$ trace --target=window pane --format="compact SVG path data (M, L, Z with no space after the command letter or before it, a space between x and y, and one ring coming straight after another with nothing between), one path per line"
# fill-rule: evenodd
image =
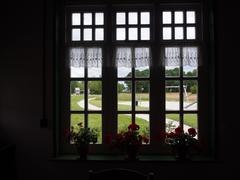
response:
M195 27L187 27L187 39L196 39L196 32Z
M141 28L141 40L150 40L150 28Z
M84 77L84 56L85 58L84 48L70 48L69 56L70 62L70 66L71 76L72 78L77 77L75 78L80 77Z
M124 132L128 130L128 126L132 123L132 119L131 114L118 114L118 122L117 120L118 128L118 133Z
M80 37L80 32L81 34L80 29L72 29L72 41L80 41L81 40Z
M122 25L126 24L126 14L124 13L117 13L116 16L116 24L118 25Z
M82 123L83 128L84 126L84 114L71 114L70 119L71 117L70 123L70 127L73 127L75 132L76 131L79 129L79 123Z
M171 40L172 38L172 29L169 27L164 27L163 30L163 40Z
M197 77L198 75L198 48L196 47L184 47L183 50L183 76L186 77Z
M92 13L84 13L84 25L92 25Z
M128 24L138 24L138 19L137 12L132 12L128 13Z
M175 27L175 39L183 39L183 27Z
M102 76L102 48L87 48L87 59L88 57L87 61L88 73L88 77L93 77L98 78Z
M141 12L141 24L150 24L150 13L148 12Z
M137 40L138 38L138 33L137 28L129 28L128 37L129 40Z
M95 31L95 40L100 41L104 40L104 32L103 28L96 28Z
M195 23L196 19L195 21L195 11L187 11L186 15L187 13L186 17L187 15L187 22L188 24L193 23Z
M89 114L88 117L88 127L93 130L97 132L98 137L97 138L97 144L101 144L102 142L102 115L100 114Z
M92 39L92 29L91 28L87 28L85 29L84 30L84 41L91 41Z
M116 35L116 40L125 40L126 38L125 32L125 28L117 28Z
M92 110L94 111L101 110L102 108L102 82L100 81L89 81L88 84L88 110Z
M170 11L166 11L161 14L163 15L162 18L163 24L171 24L172 23L172 19L171 12Z
M174 23L177 24L183 24L183 12L181 11L175 11L174 14L175 18L174 16Z
M193 110L197 110L198 108L198 84L196 80L187 80L183 81L183 89L184 105L184 110L189 110L187 111Z
M116 53L116 59L118 77L131 77L132 75L132 71L131 73L132 67L132 49L130 48L117 48Z
M180 82L176 80L167 80L166 82L166 86L165 90L166 94L165 99L166 97L166 110L179 110L180 108Z
M136 119L135 121L138 126L139 124L140 129L139 130L140 135L144 136L148 138L150 138L150 127L149 114L136 114Z
M118 81L118 87L117 85L118 91L118 111L120 111L131 110L132 108L132 86L131 81Z
M180 48L172 47L168 47L170 48L165 48L165 76L168 77L179 77L180 75Z
M184 114L183 120L184 124L184 131L187 132L188 128L192 128L191 127L196 129L197 133L198 131L198 118L197 114ZM198 136L195 136L196 139Z
M150 69L149 69L151 57L150 52L150 48L135 48L135 77L138 78L148 78L150 75Z
M166 122L165 120L166 124L166 129L165 129L167 133L174 131L176 127L177 128L180 124L179 121L180 120L179 115L180 114L166 114L166 120L165 118Z
M84 82L82 81L71 81L70 88L70 97L71 111L77 111L84 110L85 105L84 100Z
M104 14L102 13L96 13L95 16L95 25L103 25L104 23Z
M72 13L72 25L80 25L80 18L81 20L80 16L81 17L80 14L81 13Z
M135 109L138 110L149 110L149 90L150 86L149 81L136 81L135 88L136 93L135 94L135 101L136 99L135 105Z

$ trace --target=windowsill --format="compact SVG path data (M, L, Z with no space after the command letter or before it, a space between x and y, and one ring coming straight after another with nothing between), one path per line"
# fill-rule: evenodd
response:
M113 161L120 162L128 162L130 161L124 160L124 155L88 155L88 156L87 160L79 160L77 155L60 155L60 156L53 158L50 160L57 161L77 161L82 162L86 161L103 162ZM139 155L139 160L133 162L179 162L183 163L183 161L177 161L174 157L170 156L156 155L141 155L140 157ZM191 160L185 161L184 162L184 163L195 162L215 162L217 161L213 158L211 157L195 156L197 157L193 157Z

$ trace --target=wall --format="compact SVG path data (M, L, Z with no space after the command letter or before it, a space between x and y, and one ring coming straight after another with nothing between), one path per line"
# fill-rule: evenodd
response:
M237 101L237 81L230 83L228 78L236 79L237 66L235 64L239 59L234 52L238 52L235 43L238 30L234 24L238 21L237 16L238 9L236 3L230 3L230 1L217 1L215 5L216 19L216 88L216 96L217 146L219 161L211 163L196 163L182 164L170 162L154 163L131 163L89 162L85 163L71 162L57 162L50 160L52 152L52 132L51 128L45 129L40 129L40 120L42 116L42 44L43 36L42 32L43 18L42 0L37 0L33 1L25 0L26 1L10 2L1 5L0 17L1 31L0 45L1 43L0 63L0 131L6 138L10 142L16 145L16 158L17 176L19 180L42 179L65 179L86 177L88 168L99 169L110 167L127 167L140 170L144 172L151 171L155 172L157 179L164 177L182 176L187 177L188 173L197 175L197 177L216 176L225 176L227 177L235 175L239 176L237 167L234 162L239 162L239 157L235 157L239 152L239 148L235 146L237 143L239 119L234 113L237 109L237 105L232 104ZM48 112L48 117L52 119L51 108ZM51 91L48 91L48 98L51 98ZM47 74L51 74L51 68L49 68Z

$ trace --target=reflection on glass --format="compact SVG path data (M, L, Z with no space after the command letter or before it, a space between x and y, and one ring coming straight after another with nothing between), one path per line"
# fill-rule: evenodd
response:
M81 17L80 19L80 13L72 13L72 25L80 25L80 21Z
M172 19L171 12L170 11L166 11L162 13L162 20L163 24L171 24Z
M175 11L174 14L174 23L177 24L182 24L183 22L183 12L181 11Z
M85 28L84 31L84 41L91 41L92 39L92 29L90 28Z
M196 32L195 27L187 27L187 32L186 30L187 34L187 39L196 39L196 34L195 30Z
M97 144L101 144L102 142L102 115L100 114L89 114L88 117L88 127L93 130L97 132L98 138Z
M96 28L95 31L95 39L96 41L100 41L104 40L104 32L103 28Z
M125 28L117 28L116 31L116 40L125 40L126 38L125 32Z
M149 90L150 86L149 81L136 81L135 86L135 101L136 99L135 105L135 109L138 110L149 110Z
M162 37L163 35L163 40L171 40L172 38L172 28L170 27L165 27L163 28L163 32Z
M128 31L129 29L128 35L128 39L131 40L137 40L138 38L138 33L137 28L129 28Z
M131 81L118 81L117 89L118 91L118 111L120 111L131 110L132 108L132 86Z
M84 110L85 105L84 100L84 82L82 81L71 81L70 88L70 102L71 106L70 110L73 111L80 111Z
M175 27L174 29L175 39L180 40L178 39L183 39L183 27Z
M88 110L97 111L102 110L102 82L100 81L88 81Z
M104 14L102 13L96 13L95 16L95 25L103 25L104 23Z
M117 13L116 16L116 24L118 25L122 25L126 24L126 14L122 12L121 13Z
M196 114L184 114L183 118L184 126L184 131L187 132L188 128L193 127L191 128L195 128L198 133L198 115ZM194 137L197 138L197 137L198 136Z
M183 81L183 89L184 105L184 110L189 110L187 111L196 110L198 109L198 85L196 80L187 80Z
M118 129L118 133L124 132L128 131L128 127L132 122L132 118L131 114L118 114L118 118L117 122L118 126L117 125Z
M150 40L150 28L141 28L141 40Z
M140 135L142 135L148 138L150 138L150 127L149 114L136 114L136 118L135 121L138 126L139 124L140 129L139 130Z
M84 13L84 25L92 25L92 13Z
M175 110L179 110L180 108L180 82L176 80L167 80L165 84L165 100L166 98L165 106L166 110L170 110L168 111Z
M72 29L72 41L80 41L80 32L81 34L80 30L81 29Z
M137 12L132 12L128 13L128 24L138 24L138 19Z
M169 132L167 133L174 131L176 127L177 128L180 124L179 122L180 118L179 120L179 114L166 114L166 118L165 121L166 125L165 128L166 132Z
M187 11L186 15L187 17L187 22L188 24L192 24L195 23L195 11Z
M141 24L150 24L150 13L148 12L141 12Z

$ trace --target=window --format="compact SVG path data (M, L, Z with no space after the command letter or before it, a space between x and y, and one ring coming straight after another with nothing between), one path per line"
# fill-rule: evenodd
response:
M150 139L150 144L144 145L142 153L150 154L164 153L161 142L157 138L162 130L168 132L177 126L181 126L185 130L189 127L195 127L198 132L197 138L204 141L207 137L205 132L209 132L207 119L209 119L208 111L205 107L209 107L208 93L206 89L208 85L208 75L205 69L207 65L207 56L203 53L205 46L201 9L201 4L160 4L156 3L143 5L124 5L112 4L112 6L103 5L99 6L65 5L65 20L62 27L63 31L60 38L64 41L61 47L65 50L60 52L62 60L60 73L61 81L59 86L61 94L60 121L61 132L66 128L74 127L81 121L85 127L95 128L98 132L98 143L91 145L91 153L111 153L107 147L104 137L109 134L113 135L127 128L129 123L134 122L140 125L140 133L147 135ZM61 153L74 153L74 147L61 135L59 143Z

